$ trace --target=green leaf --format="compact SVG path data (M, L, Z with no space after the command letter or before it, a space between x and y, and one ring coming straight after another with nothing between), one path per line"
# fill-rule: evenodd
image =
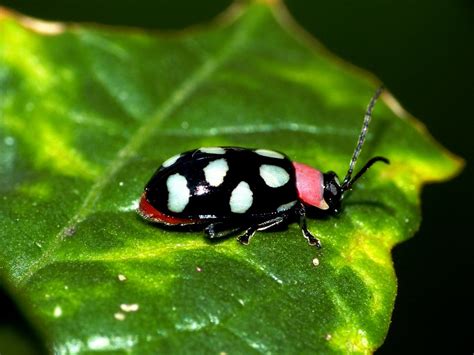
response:
M153 171L169 156L199 146L234 145L282 150L295 160L344 175L358 136L365 108L378 83L369 75L335 58L294 24L278 1L265 3L237 4L211 25L178 33L159 33L85 25L48 24L0 12L0 225L1 235L0 266L9 291L18 296L25 314L36 324L55 352L64 353L97 350L148 352L188 352L229 353L372 352L382 343L388 329L396 291L396 281L390 254L392 246L412 236L420 224L419 195L423 182L444 180L457 172L463 164L435 143L422 126L409 116L387 91L378 102L361 162L377 154L390 158L391 166L374 166L344 201L344 212L339 217L309 220L309 228L323 241L321 251L307 245L296 224L285 230L258 234L247 247L231 239L212 245L199 233L171 231L145 223L135 213L137 201Z

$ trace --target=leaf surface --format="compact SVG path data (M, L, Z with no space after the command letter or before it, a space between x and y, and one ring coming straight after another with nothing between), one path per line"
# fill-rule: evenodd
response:
M419 194L422 183L446 179L460 169L461 162L438 146L419 123L406 114L387 92L376 106L370 133L360 160L379 154L390 158L391 166L375 166L345 199L344 212L335 218L309 220L309 228L322 240L323 250L308 247L295 223L285 230L258 234L246 248L232 239L211 245L201 233L179 232L147 224L135 214L138 199L153 171L169 156L197 147L231 145L282 150L294 160L344 176L357 138L366 106L377 85L373 77L338 60L293 24L279 3L234 5L228 13L209 26L172 34L82 25L45 24L4 12L0 16L0 191L1 269L8 288L20 298L26 315L35 322L56 353L74 353L92 350L231 353L370 352L379 347L387 332L396 293L396 280L390 254L392 246L412 236L420 223Z

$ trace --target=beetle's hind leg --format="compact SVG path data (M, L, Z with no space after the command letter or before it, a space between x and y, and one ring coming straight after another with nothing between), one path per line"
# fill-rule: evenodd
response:
M283 215L260 222L256 222L252 226L247 225L243 225L237 226L237 225L224 222L217 222L209 224L204 230L205 235L210 239L213 240L229 237L236 234L241 233L237 238L240 243L247 245L256 232L259 231L265 230L283 223L288 219L288 215Z
M245 232L238 237L238 241L243 244L245 245L249 244L250 239L252 238L254 234L258 231L264 230L278 225L286 221L286 216L278 216L278 217L256 224L246 229Z
M208 225L204 230L206 237L212 240L226 238L239 233L246 229L241 226L236 226L236 225L223 222L216 222Z
M299 218L299 224L304 237L305 237L310 245L315 246L318 248L321 248L321 244L319 240L315 237L312 234L307 228L306 215L306 211L304 206L301 202L296 210L297 215Z

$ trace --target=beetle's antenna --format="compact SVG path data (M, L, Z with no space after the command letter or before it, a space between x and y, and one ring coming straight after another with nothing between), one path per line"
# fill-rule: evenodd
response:
M376 91L369 103L365 114L362 128L357 145L354 151L347 174L346 175L341 186L342 190L348 190L355 180L351 182L351 178L353 171L355 165L359 156L367 134L369 125L371 120L373 107L374 107L376 102L384 88L381 85ZM374 159L371 159L358 174L357 178L359 178L371 165L378 160L373 161L369 166L369 163Z
M350 190L353 184L376 162L381 161L387 164L390 164L389 160L384 157L378 156L370 159L358 173L346 184L341 187L343 191Z

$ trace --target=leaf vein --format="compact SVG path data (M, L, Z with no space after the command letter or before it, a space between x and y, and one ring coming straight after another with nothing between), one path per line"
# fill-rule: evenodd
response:
M225 126L209 128L193 128L184 130L182 129L165 129L160 133L161 135L182 137L201 136L233 135L238 134L258 134L271 133L279 131L285 131L307 133L315 135L332 135L353 137L356 133L352 129L342 129L339 127L321 127L309 124L304 124L293 122L278 122L280 123L243 125L231 126Z

